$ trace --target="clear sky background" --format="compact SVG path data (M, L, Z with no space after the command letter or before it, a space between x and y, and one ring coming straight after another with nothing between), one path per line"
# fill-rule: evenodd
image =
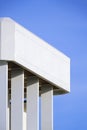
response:
M64 95L60 96L55 96L54 99L54 130L87 130L87 0L13 0L15 1L9 0L0 0L0 17L7 17L7 16L12 18L20 24L22 25L29 30L34 33L41 38L49 43L53 46L61 51L71 58L71 93L69 94Z

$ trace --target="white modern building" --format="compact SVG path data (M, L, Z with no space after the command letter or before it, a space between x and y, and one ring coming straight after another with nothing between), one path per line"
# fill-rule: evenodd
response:
M9 18L1 18L0 21L0 130L39 130L39 97L41 97L41 130L53 130L53 95L65 94L66 93L70 92L70 59L62 53L51 46L47 43L36 36L32 33L21 26L11 19Z

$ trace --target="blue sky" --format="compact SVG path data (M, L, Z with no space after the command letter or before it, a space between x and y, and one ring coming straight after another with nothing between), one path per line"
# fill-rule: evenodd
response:
M54 130L78 130L76 129L83 130L87 130L87 100L86 102L87 96L87 56L87 5L87 1L85 0L33 0L13 0L15 1L9 0L0 0L0 17L7 17L7 16L12 18L20 24L34 33L49 43L53 46L61 51L71 58L71 93L69 94L64 95L60 96L55 96L54 99Z

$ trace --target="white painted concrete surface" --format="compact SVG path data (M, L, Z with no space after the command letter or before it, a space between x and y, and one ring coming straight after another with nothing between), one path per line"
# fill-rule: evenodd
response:
M0 60L6 60L15 62L26 68L28 70L34 73L40 77L41 77L51 83L55 86L65 90L67 92L71 91L70 90L70 59L62 53L51 46L47 43L36 36L29 31L24 28L9 18L4 18L0 19Z
M53 87L50 85L43 85L41 89L42 92L41 97L41 130L53 130Z
M7 62L1 61L0 62L0 130L9 130L8 127L8 66Z
M27 116L26 112L23 112L23 130L27 130L26 123L26 117L27 119L26 115ZM11 126L10 122L11 123L10 121L9 123L9 118L11 121L10 115L10 111L8 107L8 118L7 123L8 121L8 127L10 123L10 125ZM8 130L12 130L11 129L9 126ZM4 123L3 124L4 126Z
M24 74L23 70L14 70L13 72L12 70L11 79L11 130L23 130L23 122L24 124L23 119L24 105Z
M25 122L27 122L26 118L27 120L27 115L25 111L23 114L23 121L24 125L23 126L23 130L27 130L27 123Z
M39 94L41 94L41 130L53 130L53 91L54 89L54 93L58 94L60 90L61 93L66 93L70 91L70 59L62 53L51 46L47 43L36 36L29 31L24 28L11 19L9 18L4 18L0 19L0 130L39 130ZM26 96L27 100L26 104L25 105L25 113L24 110L24 95ZM11 104L9 105L8 103L10 99ZM18 64L19 66L15 65L14 63ZM37 76L31 76L32 74ZM8 62L10 62L9 64L8 66ZM11 76L10 78L10 74L11 72ZM11 80L11 85L10 83ZM10 96L11 93L11 98Z
M39 130L39 81L37 77L31 77L28 79L27 88L27 130Z

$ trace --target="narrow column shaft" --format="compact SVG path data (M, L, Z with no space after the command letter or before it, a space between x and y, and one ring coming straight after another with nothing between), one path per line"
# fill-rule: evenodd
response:
M53 87L50 85L43 85L41 89L41 94L42 92L41 97L41 130L53 130Z
M28 79L27 88L27 130L39 130L39 81L37 77L31 77Z
M23 130L23 119L24 105L24 74L23 70L14 70L16 71L12 71L11 78L11 130Z
M7 62L1 61L0 62L0 130L8 130L8 66Z

